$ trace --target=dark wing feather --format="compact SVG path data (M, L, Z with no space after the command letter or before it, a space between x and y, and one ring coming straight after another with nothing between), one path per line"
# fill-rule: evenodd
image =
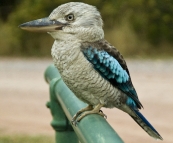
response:
M104 40L101 40L94 43L83 43L82 48L81 46L82 51L87 59L88 59L88 61L92 63L94 68L107 80L114 86L118 88L128 95L136 104L139 109L140 107L141 109L142 105L139 100L135 89L132 83L128 69L125 61L120 53L115 47L111 46L108 42ZM129 100L129 104L133 103Z

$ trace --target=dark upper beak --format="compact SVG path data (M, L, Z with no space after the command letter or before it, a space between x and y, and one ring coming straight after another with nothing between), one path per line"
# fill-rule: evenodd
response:
M68 24L62 23L60 22L55 20L51 20L48 18L43 18L41 19L40 19L24 23L18 26L21 28L21 29L29 31L44 32L53 32L58 30L62 30L62 27L66 26Z

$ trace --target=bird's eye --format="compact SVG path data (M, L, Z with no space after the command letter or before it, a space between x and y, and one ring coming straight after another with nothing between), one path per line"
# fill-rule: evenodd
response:
M66 16L66 20L69 21L73 21L74 19L74 15L72 14L70 14Z

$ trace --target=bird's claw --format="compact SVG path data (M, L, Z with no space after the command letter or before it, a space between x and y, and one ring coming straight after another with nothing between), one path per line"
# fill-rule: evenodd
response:
M80 110L74 115L71 121L71 124L75 126L77 126L77 123L80 123L78 122L86 116L90 114L98 114L105 118L106 120L107 118L107 117L103 112L103 111L99 109L103 106L102 104L98 104L98 106L97 104L93 110L93 106L91 105L87 106L87 107Z
M75 126L77 126L78 121L77 123L77 121L72 119L71 124Z
M77 124L83 117L79 117L79 116L81 116L82 113L86 111L89 111L93 109L93 106L92 105L88 105L88 106L78 111L73 117L71 121L71 124L77 126ZM78 117L79 117L79 118Z
M77 125L80 121L81 119L87 115L88 115L86 112L82 114L75 114L72 119L71 121L72 125L77 126ZM107 118L107 117L103 112L102 110L98 110L100 111L96 113L98 114L105 118L106 120Z
M80 114L79 113L78 111L73 117L71 121L71 124L75 126L77 126L77 119Z
M105 118L106 119L107 119L107 115L102 112L104 111L100 110L99 109L99 114Z

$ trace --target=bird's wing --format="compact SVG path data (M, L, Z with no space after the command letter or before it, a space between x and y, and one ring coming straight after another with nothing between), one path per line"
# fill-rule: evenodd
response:
M98 71L101 75L103 77L107 80L114 86L118 88L122 91L127 94L129 98L128 98L127 102L131 105L135 102L136 106L141 109L142 105L139 100L135 89L132 83L128 69L125 61L122 56L117 49L109 44L108 42L104 40L101 40L94 43L83 43L81 47L82 51L84 55L91 64L92 62L92 64L96 71Z

